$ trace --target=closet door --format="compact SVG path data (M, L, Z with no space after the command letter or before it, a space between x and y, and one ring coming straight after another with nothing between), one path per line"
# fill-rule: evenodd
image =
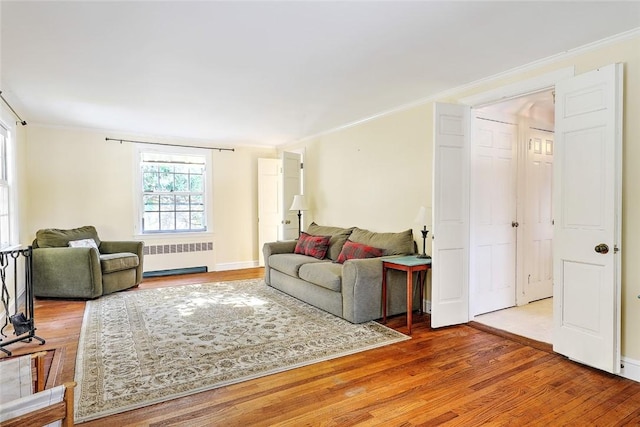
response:
M516 306L516 248L518 223L516 214L517 174L517 126L481 117L474 119L474 133L471 164L471 250L470 258L471 316Z

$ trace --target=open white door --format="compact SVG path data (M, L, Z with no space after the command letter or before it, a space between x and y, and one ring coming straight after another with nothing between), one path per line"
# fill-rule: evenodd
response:
M258 158L258 232L259 240L258 244L259 258L259 265L264 267L264 260L262 250L264 243L278 240L278 231L280 227L281 215L281 203L279 199L280 175L280 163L279 159Z
M615 64L560 82L556 86L556 145L554 163L553 203L554 207L554 350L582 363L613 373L620 372L620 262L621 216L622 82L622 64Z
M298 219L297 212L290 210L294 196L301 193L301 155L297 153L287 152L282 152L282 209L282 215L281 240L290 240L298 238Z
M435 103L434 112L433 200L432 204L434 215L432 253L432 286L431 327L438 327L469 322L469 316L469 165L470 106Z

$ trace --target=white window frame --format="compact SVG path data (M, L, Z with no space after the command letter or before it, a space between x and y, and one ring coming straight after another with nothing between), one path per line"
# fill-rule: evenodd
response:
M134 149L134 204L135 208L134 231L134 235L145 239L154 238L158 238L165 239L174 236L186 235L191 236L199 236L212 233L213 215L213 198L212 185L213 181L212 162L211 150L198 148L169 146L137 144ZM205 161L204 196L204 208L205 230L190 231L186 230L155 232L144 232L142 223L144 214L143 195L141 162L143 153L173 154L177 155L196 156L202 156Z
M11 246L12 239L11 224L12 217L11 212L12 205L11 200L12 193L11 189L9 171L9 161L8 157L9 149L9 131L0 123L0 249L5 249Z

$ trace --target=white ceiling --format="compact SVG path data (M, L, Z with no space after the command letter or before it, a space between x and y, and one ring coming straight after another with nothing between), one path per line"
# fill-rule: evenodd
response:
M61 126L102 129L112 132L109 136L127 134L198 139L219 145L263 144L278 145L340 127L474 81L640 27L640 1L625 2L341 1L211 1L129 2L104 1L1 1L1 93L27 122Z

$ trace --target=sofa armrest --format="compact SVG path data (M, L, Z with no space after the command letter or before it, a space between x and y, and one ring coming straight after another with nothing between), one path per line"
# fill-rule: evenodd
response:
M293 253L295 249L297 242L296 240L288 240L284 241L268 242L263 245L263 255L265 266L265 282L267 285L271 285L270 275L269 256L276 254L289 253Z
M102 241L100 247L100 252L104 254L118 253L127 252L137 254L139 261L138 267L136 269L136 285L141 283L143 276L143 260L144 242L140 241Z
M343 266L342 283L343 305L343 317L347 320L353 323L360 323L381 317L382 309L381 301L382 299L382 258L369 258L367 259L354 259L346 261Z
M293 253L297 244L297 240L285 240L287 241L268 242L264 244L263 248L263 252L266 261L269 255L284 253Z
M102 276L98 251L93 248L81 248L58 247L54 248L38 248L33 250L33 279L34 296L43 297L78 298L95 298L102 295Z

